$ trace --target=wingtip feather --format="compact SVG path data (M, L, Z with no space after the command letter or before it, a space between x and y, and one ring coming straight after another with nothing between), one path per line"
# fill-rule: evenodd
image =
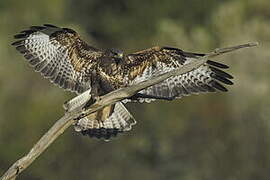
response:
M45 27L56 28L60 28L56 26L51 24L45 23L44 25Z
M24 33L20 33L15 35L14 36L15 39L20 39L25 38L29 35Z
M227 92L229 90L222 85L216 81L212 80L210 83L210 85L216 89L217 89L223 92Z
M212 73L211 76L212 77L217 80L225 84L229 85L233 85L233 82L226 78L222 76L220 76L216 74Z
M228 69L230 67L224 64L209 60L208 59L207 64L220 68L224 69Z

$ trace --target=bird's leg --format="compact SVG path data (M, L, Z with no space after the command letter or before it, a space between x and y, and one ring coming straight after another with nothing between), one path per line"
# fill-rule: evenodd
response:
M96 83L95 82L92 86L90 93L91 98L86 102L83 108L84 110L87 109L98 100L99 100L99 85Z
M85 105L83 107L84 110L87 109L96 102L99 98L98 96L93 96L91 93L91 99L85 103Z

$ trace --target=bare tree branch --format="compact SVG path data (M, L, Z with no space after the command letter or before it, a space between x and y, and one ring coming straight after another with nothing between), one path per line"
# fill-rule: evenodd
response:
M28 154L23 157L15 162L5 173L0 180L9 180L14 179L34 161L43 152L52 144L57 137L58 137L69 127L79 118L83 117L100 109L110 104L113 104L124 99L132 96L141 90L163 81L173 76L184 74L198 68L207 61L207 59L229 52L242 48L257 46L259 43L250 43L226 48L217 49L210 53L200 58L196 61L188 64L183 67L165 73L161 75L128 87L123 88L116 90L101 97L92 105L88 109L84 110L85 101L80 101L80 99L86 99L82 96L89 96L90 91L86 91L86 92L74 98L66 104L70 106L69 102L73 102L72 105L75 101L75 107L66 107L68 110L63 117L56 122L48 131L47 133L43 135L39 141L35 144Z

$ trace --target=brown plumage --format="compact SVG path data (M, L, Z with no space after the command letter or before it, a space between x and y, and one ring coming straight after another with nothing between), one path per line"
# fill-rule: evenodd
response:
M101 50L93 47L84 42L74 30L66 28L57 27L53 25L46 24L43 26L33 26L14 36L17 41L11 44L15 46L17 50L22 53L27 60L34 69L55 84L65 89L79 94L91 88L92 97L100 96L116 89L140 82L182 66L196 60L204 54L186 52L176 48L168 47L155 47L134 53L125 55L120 50ZM234 84L229 80L233 77L220 69L228 68L228 66L209 60L206 64L193 71L183 75L170 78L160 83L141 91L129 99L124 102L130 101L149 102L158 99L170 100L184 96L206 92L227 91L227 90L222 84ZM90 136L106 139L116 135L117 133L130 130L136 122L120 101L114 105L111 105L78 121L74 129Z

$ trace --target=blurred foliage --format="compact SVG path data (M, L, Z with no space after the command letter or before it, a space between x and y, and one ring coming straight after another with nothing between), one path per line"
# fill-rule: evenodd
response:
M13 34L31 25L37 25L48 23L74 28L92 45L102 48L115 47L131 52L157 45L175 46L189 51L206 52L212 49L252 41L260 41L260 47L230 54L218 59L230 65L230 71L235 77L235 85L229 88L231 92L192 96L171 102L157 102L150 104L128 104L129 109L136 118L138 123L131 131L109 142L104 142L84 137L70 129L61 137L36 161L22 175L20 179L34 180L43 179L123 179L136 180L140 178L149 180L158 179L206 180L211 179L238 180L269 179L270 159L270 97L269 73L270 61L270 19L270 0L210 0L206 1L196 0L185 1L181 0L164 1L160 0L120 0L116 1L104 0L56 0L38 1L30 0L20 1L0 1L0 52L1 56L0 77L0 172L1 175L13 162L27 152L43 133L63 114L62 103L75 95L54 86L32 70L19 54L9 45L13 40Z

